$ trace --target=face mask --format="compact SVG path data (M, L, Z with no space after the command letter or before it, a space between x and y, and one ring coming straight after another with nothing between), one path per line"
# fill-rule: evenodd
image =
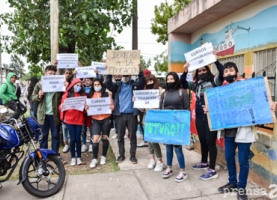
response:
M167 84L169 88L170 89L174 88L175 84L175 82L169 82L171 83L167 83Z
M79 86L75 85L74 87L74 91L77 93L81 91L81 86Z
M116 79L115 81L118 83L119 82L121 82L121 79Z
M235 81L237 77L237 75L229 75L225 77L224 76L224 80L225 80L229 83L231 83Z
M98 87L94 87L94 89L97 93L98 92L102 89L102 86L96 86Z
M146 85L146 89L153 89L154 83L150 84L148 84Z
M122 81L126 83L129 82L130 78L131 77L122 77Z
M90 93L91 89L91 86L87 86L86 88L85 86L85 93Z
M198 78L201 80L206 80L207 77L208 79L208 73L207 72L203 74L198 74Z

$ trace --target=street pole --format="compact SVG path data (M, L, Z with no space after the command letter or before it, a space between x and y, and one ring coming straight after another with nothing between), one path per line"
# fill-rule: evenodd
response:
M2 63L2 51L0 53L0 71L1 79L0 80L2 85L3 81L3 76ZM0 45L1 43L1 37L2 37L0 32ZM3 49L1 45L1 50Z
M58 47L58 43L59 25L59 4L58 0L50 0L50 32L51 52L51 61L52 65L54 63L56 59L56 55L57 55L59 51ZM59 74L59 70L58 69L57 74Z
M138 14L137 10L138 6L137 0L133 0L134 11L133 15L132 26L132 50L137 50L138 48Z

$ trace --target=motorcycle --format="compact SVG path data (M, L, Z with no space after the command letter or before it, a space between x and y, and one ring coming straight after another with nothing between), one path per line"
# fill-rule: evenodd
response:
M17 185L22 184L25 190L30 194L36 197L45 198L54 195L60 190L64 183L66 174L62 159L53 151L48 149L38 148L33 139L36 134L41 135L41 131L40 126L33 117L25 117L23 115L26 111L26 107L22 108L18 103L18 110L20 110L20 115L19 119L10 118L4 121L0 122L0 188L2 187L1 183L7 181L10 177L19 163L19 160L25 155L23 162L21 164L19 172L19 181ZM6 108L0 110L0 112L3 113L8 112Z

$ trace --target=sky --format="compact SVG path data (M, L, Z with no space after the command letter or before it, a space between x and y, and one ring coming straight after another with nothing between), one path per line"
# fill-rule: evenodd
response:
M151 21L154 17L154 6L159 4L166 0L138 0L138 47L140 51L141 49L141 54L146 60L151 59L151 65L150 69L154 70L154 63L153 58L157 55L161 54L163 51L167 50L167 44L165 45L156 42L157 36L153 35L150 28L151 26ZM132 27L126 27L121 34L117 34L115 38L117 44L123 46L127 50L132 50ZM2 13L13 11L6 2L6 0L0 0L0 13ZM2 63L9 64L10 62L10 56L6 53L2 53ZM1 35L11 35L6 26L2 26L0 32L1 30ZM169 4L173 2L173 0L168 0ZM21 59L26 63L26 58ZM26 68L27 70L27 65Z

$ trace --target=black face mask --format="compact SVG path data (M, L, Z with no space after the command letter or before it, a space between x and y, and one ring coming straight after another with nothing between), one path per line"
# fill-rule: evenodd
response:
M169 89L173 89L175 85L175 82L170 82L172 83L167 83L167 84L169 88Z
M114 81L119 82L121 81L121 79L117 79Z
M237 75L229 75L225 77L224 76L224 80L225 80L229 83L231 83L235 81L237 77Z
M207 72L203 74L198 74L198 78L201 80L206 80L208 77L208 73Z
M154 83L150 84L148 84L146 85L146 89L153 89Z

